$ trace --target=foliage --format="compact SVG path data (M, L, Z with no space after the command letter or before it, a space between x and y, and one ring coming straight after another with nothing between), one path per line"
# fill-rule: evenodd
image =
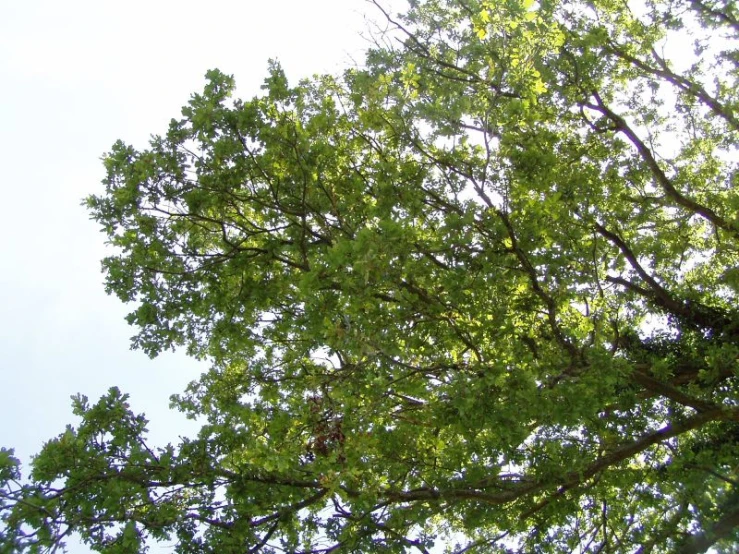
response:
M73 404L81 422L45 445L24 485L11 451L0 451L2 552L51 550L72 531L100 552L140 552L148 539L176 541L175 552L658 552L734 551L739 538L739 398L737 364L739 349L739 190L737 186L739 15L731 0L652 0L631 5L615 0L413 0L402 17L381 11L389 24L363 65L338 78L323 75L291 86L278 65L272 64L262 95L247 101L233 99L234 80L220 71L209 71L207 86L145 151L117 142L106 158L105 192L86 201L118 253L103 261L108 291L135 306L128 320L139 330L132 343L152 355L180 346L213 366L172 404L204 425L196 438L158 450L145 444L145 422L116 388L92 406L81 396Z

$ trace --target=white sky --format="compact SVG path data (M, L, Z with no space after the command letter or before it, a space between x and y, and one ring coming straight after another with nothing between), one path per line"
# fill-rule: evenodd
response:
M93 0L0 0L0 288L0 446L13 447L24 462L48 439L59 434L72 419L69 398L80 391L94 401L113 384L131 394L132 408L149 416L151 443L162 445L196 429L179 414L168 409L169 396L180 391L206 368L176 353L153 360L128 348L133 331L122 318L128 310L116 298L105 296L98 262L105 255L104 238L79 202L87 195L100 191L103 174L100 158L118 138L143 148L150 134L163 133L193 92L201 92L206 70L216 67L235 76L242 98L258 94L270 57L280 60L291 82L314 73L336 72L360 59L367 42L359 35L369 27L362 14L377 15L364 0L212 0L206 3L187 0L130 0L124 3ZM70 552L86 552L76 546Z

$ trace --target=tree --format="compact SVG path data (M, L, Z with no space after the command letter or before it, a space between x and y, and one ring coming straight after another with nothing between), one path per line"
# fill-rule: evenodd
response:
M86 200L91 213L119 253L104 260L107 290L135 306L128 321L138 329L132 344L153 356L179 346L213 366L172 403L204 424L197 437L158 449L145 443L145 422L116 388L94 405L81 396L73 401L80 423L44 445L25 484L10 450L0 454L2 551L48 551L73 531L100 552L140 552L148 539L177 541L176 552L458 552L704 552L734 552L739 539L739 374L739 191L737 184L739 23L736 4L727 0L657 0L633 5L611 0L411 0L407 13L396 18L378 5L389 26L361 66L339 77L322 76L291 86L277 64L272 64L261 95L247 101L233 99L234 80L219 71L208 72L206 86L144 151L118 141L106 158L105 191Z

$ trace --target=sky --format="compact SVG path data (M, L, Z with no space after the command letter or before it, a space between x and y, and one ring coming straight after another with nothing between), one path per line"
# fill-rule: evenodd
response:
M176 352L153 360L128 348L134 331L123 319L128 310L117 298L105 295L99 261L108 253L103 236L80 203L85 196L102 191L103 168L100 158L118 138L143 149L150 135L165 132L170 118L177 117L191 93L202 91L205 71L214 67L236 76L239 97L258 95L270 58L278 59L292 82L316 73L336 73L362 59L372 18L378 17L372 6L363 0L211 0L207 3L187 0L130 0L124 3L95 0L0 0L0 207L0 347L0 446L13 447L25 465L43 442L63 432L66 423L73 423L69 397L80 392L94 401L113 385L130 394L132 409L148 416L151 444L162 445L198 431L194 424L168 408L170 394L180 392L207 367ZM69 552L86 552L77 546Z

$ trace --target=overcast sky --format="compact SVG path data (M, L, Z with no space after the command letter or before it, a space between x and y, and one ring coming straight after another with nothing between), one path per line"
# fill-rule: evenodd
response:
M0 0L0 206L0 342L0 446L13 447L24 462L48 439L59 434L72 419L69 396L81 392L94 401L113 384L131 394L132 409L148 414L152 443L162 445L194 430L179 414L168 410L168 396L181 391L206 368L180 354L163 355L154 361L128 347L133 330L123 320L127 307L104 293L99 261L105 255L104 238L80 204L85 195L100 192L103 173L100 157L118 138L142 148L151 134L163 133L192 93L202 90L205 71L214 67L235 75L242 98L258 94L270 57L280 60L291 82L314 73L337 72L360 59L368 41L359 35L368 29L362 14L376 14L364 0L211 0L207 3L184 0L130 0L124 3L95 0Z

